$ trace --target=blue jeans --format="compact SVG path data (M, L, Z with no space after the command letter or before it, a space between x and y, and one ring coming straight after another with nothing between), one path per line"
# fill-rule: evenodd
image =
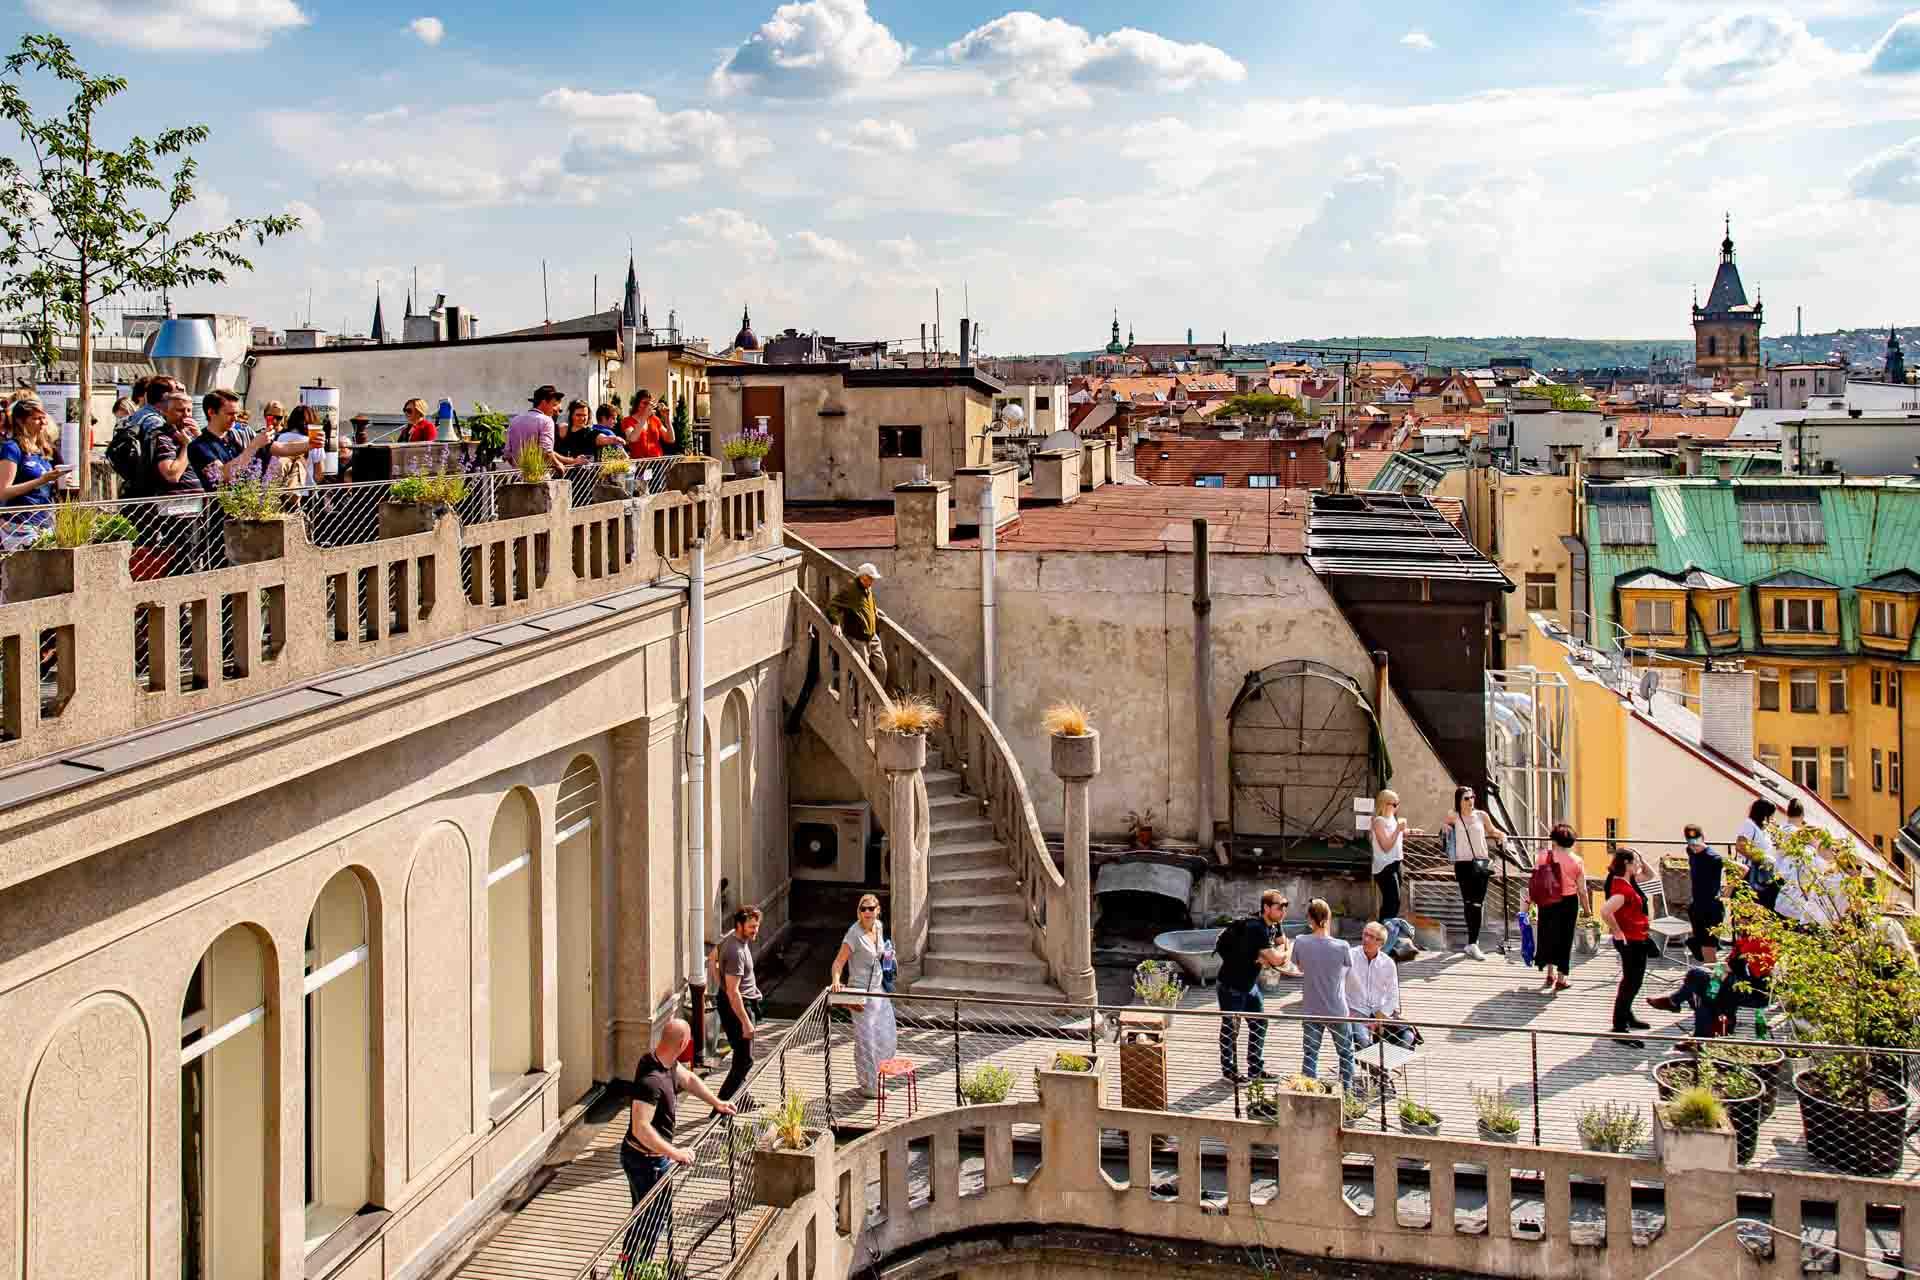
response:
M1388 1021L1382 1024L1380 1037L1389 1043L1409 1048L1413 1047L1413 1030L1407 1026ZM1354 1050L1362 1050L1374 1043L1373 1033L1367 1024L1350 1024Z
M1341 1083L1344 1091L1352 1092L1355 1065L1353 1027L1347 1023L1331 1023L1309 1020L1303 1024L1303 1045L1302 1074L1316 1078L1320 1048L1323 1034L1332 1034L1339 1062Z
M1257 981L1251 988L1240 990L1223 982L1217 985L1218 1007L1224 1012L1260 1013L1264 1007ZM1235 1075L1238 1056L1238 1030L1241 1018L1223 1015L1220 1020L1219 1044L1222 1075L1229 1076ZM1264 1018L1249 1018L1247 1058L1249 1075L1260 1075L1264 1069L1264 1049L1267 1027Z
M672 1215L673 1189L668 1177L673 1165L669 1158L651 1156L623 1141L620 1147L621 1166L628 1182L633 1205L637 1208L658 1182L668 1181L667 1188L657 1196L645 1212L629 1225L621 1252L621 1258L625 1271L630 1274L642 1264L652 1259L659 1237ZM668 1246L669 1263L672 1255L672 1239L669 1235Z
M1726 1017L1728 1034L1737 1034L1740 1007L1764 1008L1768 1000L1766 979L1750 979L1743 966L1730 967L1717 994L1710 995L1713 977L1707 968L1696 965L1690 967L1673 997L1675 1003L1693 1009L1696 1038L1707 1038L1714 1035L1717 1019ZM1753 993L1741 992L1737 987L1745 982L1756 988Z
M1412 941L1414 936L1414 927L1404 917L1394 917L1384 921L1387 935L1382 947L1390 956L1401 939Z

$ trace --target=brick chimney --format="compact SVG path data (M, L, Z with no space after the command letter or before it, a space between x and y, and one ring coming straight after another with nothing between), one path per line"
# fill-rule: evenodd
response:
M1709 661L1700 675L1702 743L1742 767L1749 767L1754 759L1754 704L1753 675L1739 659Z

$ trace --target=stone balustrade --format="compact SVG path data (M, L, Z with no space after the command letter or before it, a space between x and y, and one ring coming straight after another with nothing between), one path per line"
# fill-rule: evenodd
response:
M129 542L17 552L0 564L6 603L0 605L0 769L174 720L222 708L335 671L402 654L494 625L648 583L668 572L685 572L693 538L704 537L710 567L781 546L781 481L777 476L719 480L687 490L576 506L567 483L557 480L502 506L503 518L464 524L447 510L434 517L403 507L374 540L333 547L312 546L299 513L278 521L224 525L231 567L161 579L134 581Z
M1721 1160L1657 1159L1344 1129L1339 1099L1281 1093L1272 1122L1130 1110L1108 1105L1101 1075L1040 1070L1038 1102L924 1111L838 1148L820 1143L814 1193L796 1199L733 1273L742 1280L775 1280L800 1274L839 1278L872 1268L910 1280L963 1269L966 1244L1018 1232L1045 1252L1045 1237L1106 1238L1114 1249L1180 1240L1240 1268L1286 1271L1285 1256L1493 1276L1631 1280L1661 1271L1672 1277L1801 1276L1803 1204L1833 1215L1840 1258L1815 1250L1840 1276L1866 1276L1868 1209L1898 1213L1900 1249L1909 1268L1920 1253L1920 1190L1907 1183L1736 1167L1729 1138ZM1729 1228L1737 1213L1761 1203L1774 1230ZM1516 1230L1515 1201L1523 1194L1540 1202L1526 1217L1540 1229ZM1402 1190L1423 1185L1428 1213L1409 1212Z

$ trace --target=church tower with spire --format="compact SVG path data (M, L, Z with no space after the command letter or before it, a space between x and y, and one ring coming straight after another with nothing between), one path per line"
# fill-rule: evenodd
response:
M1694 363L1697 377L1712 377L1716 388L1727 388L1736 383L1752 385L1761 379L1760 334L1764 311L1760 301L1749 303L1736 264L1728 214L1718 268L1704 307L1696 299L1691 311L1696 345Z
M1904 385L1907 381L1907 371L1905 365L1903 347L1896 328L1890 326L1886 347L1885 360L1885 380L1890 384Z

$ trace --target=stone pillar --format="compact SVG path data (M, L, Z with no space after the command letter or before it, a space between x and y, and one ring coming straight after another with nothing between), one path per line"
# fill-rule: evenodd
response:
M875 755L888 783L888 831L891 862L891 899L892 933L898 967L897 990L906 991L922 976L929 924L928 891L929 810L924 777L928 743L925 734L882 731L875 734Z
M613 861L615 903L609 990L610 1050L616 1070L624 1073L651 1045L655 1015L662 1001L676 989L678 948L676 815L679 811L680 737L675 716L619 724L611 734L611 769L606 792L610 809L602 857Z
M1085 735L1052 735L1052 769L1064 784L1065 877L1068 913L1065 921L1049 919L1048 929L1065 927L1067 934L1061 953L1064 971L1054 976L1071 999L1092 1002L1095 990L1091 951L1091 896L1089 782L1100 770L1099 731L1090 729Z

